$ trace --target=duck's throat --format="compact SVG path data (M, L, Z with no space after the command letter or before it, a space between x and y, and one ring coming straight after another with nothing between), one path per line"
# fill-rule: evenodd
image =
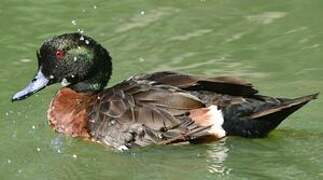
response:
M95 98L93 95L83 93L79 93L69 88L61 88L51 102L48 111L48 118L50 126L58 132L76 137L89 137L87 127L88 117L87 113L87 109Z
M78 82L69 86L72 89L77 92L97 92L103 90L104 88L107 84L110 78L111 74L111 67L107 68L101 68L99 72L93 73L92 77L86 79L86 80Z
M103 90L104 86L105 88L106 83L95 82L83 81L85 82L80 82L76 84L70 85L69 87L75 91L78 92L95 92Z

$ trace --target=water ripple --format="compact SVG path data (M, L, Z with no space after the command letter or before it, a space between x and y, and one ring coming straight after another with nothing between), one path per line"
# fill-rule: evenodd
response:
M141 28L149 25L161 19L162 17L170 15L175 13L179 11L179 9L170 7L162 7L155 9L151 10L148 12L137 14L130 18L130 22L128 23L123 24L116 28L115 32L119 33L122 32L128 31L137 28Z
M260 24L264 24L264 25L273 23L276 20L284 17L288 14L285 12L265 12L263 13L254 15L250 15L246 17L248 21L254 22Z
M183 41L188 40L195 37L199 37L212 32L214 30L210 29L202 29L198 30L184 34L184 35L175 36L168 39L168 41Z

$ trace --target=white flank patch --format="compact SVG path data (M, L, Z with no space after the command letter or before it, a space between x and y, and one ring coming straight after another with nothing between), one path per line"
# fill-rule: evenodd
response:
M225 131L222 127L222 126L224 122L223 114L222 112L217 106L213 105L207 108L209 109L208 113L207 113L210 118L210 120L212 123L213 124L210 130L209 129L209 133L214 134L216 137L221 138L225 137L226 136L226 132Z

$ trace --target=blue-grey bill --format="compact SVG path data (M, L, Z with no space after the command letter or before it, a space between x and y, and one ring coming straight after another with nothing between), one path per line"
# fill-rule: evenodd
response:
M12 97L12 101L22 100L39 91L47 86L49 82L49 78L48 80L41 71L41 68L39 68L39 70L33 80L22 90L18 92Z

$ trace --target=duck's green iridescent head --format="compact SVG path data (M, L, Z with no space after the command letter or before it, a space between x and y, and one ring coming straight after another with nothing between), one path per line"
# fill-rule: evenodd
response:
M56 36L46 41L45 40L37 53L38 63L38 70L32 81L22 90L18 92L12 97L12 101L21 100L31 95L52 84L60 83L64 86L67 86L79 92L94 91L100 91L105 87L111 75L112 67L111 58L107 50L91 38L79 33L69 33Z

